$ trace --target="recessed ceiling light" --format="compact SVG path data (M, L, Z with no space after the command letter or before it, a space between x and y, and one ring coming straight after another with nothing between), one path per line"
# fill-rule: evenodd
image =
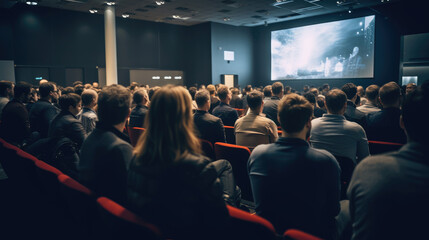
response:
M229 21L232 20L228 17L224 17L223 20L225 21Z
M26 4L29 5L34 5L32 6L38 5L38 2L36 1L26 1Z
M116 3L114 2L107 2L106 4L110 6L116 5Z
M165 2L161 0L157 0L159 1L155 1L156 4L160 6L161 5L165 4Z
M89 12L93 14L98 12L98 10L96 9L90 9Z
M129 14L122 14L122 17L125 18L129 18Z

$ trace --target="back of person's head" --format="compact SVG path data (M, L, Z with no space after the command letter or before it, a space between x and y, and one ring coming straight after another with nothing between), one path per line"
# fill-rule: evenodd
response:
M368 86L365 91L365 95L368 100L372 101L376 101L379 94L379 89L381 88L377 85L373 84L373 85Z
M230 91L227 86L223 85L224 86L219 87L218 91L217 91L219 99L221 100L225 100L230 92Z
M401 89L399 85L394 82L390 82L385 84L380 88L379 93L380 100L383 106L389 106L394 105L399 103L401 95Z
M159 86L155 86L155 87L149 89L148 95L149 97L149 101L150 99L151 101L152 97L156 91L160 89L160 87Z
M264 97L271 97L272 95L272 86L270 85L268 85L263 88Z
M194 133L194 125L192 111L192 102L191 97L186 89L180 86L167 85L158 90L154 95L148 112L144 126L146 130L140 138L135 148L135 152L139 162L143 164L156 162L159 164L168 164L178 160L189 154L200 153L200 145L199 140Z
M69 87L71 86L67 87L66 87L62 89L61 93L64 94L75 93L75 91L74 87Z
M330 88L329 84L327 83L326 83L322 85L322 89L325 90L329 90Z
M192 99L194 100L195 99L195 95L197 91L197 88L195 87L190 87L188 90L190 94Z
M282 98L279 103L278 110L279 119L282 129L288 133L296 133L301 131L313 115L313 105L304 98L304 97L297 94L291 93Z
M407 96L402 107L402 117L406 132L408 137L410 141L414 141L422 143L429 143L429 126L427 123L427 117L422 116L425 107L429 106L429 81L428 81L418 87Z
M306 93L309 91L310 87L308 85L304 85L303 88L303 92Z
M238 88L233 88L231 91L233 95L239 95L240 92Z
M247 85L244 89L244 90L246 93L246 94L252 91L252 85Z
M315 95L317 97L319 94L319 90L317 88L313 87L312 89L311 87L309 91Z
M108 126L112 126L124 122L127 118L129 114L131 103L131 95L129 91L123 86L114 84L104 87L98 96L98 103L97 101L98 109L98 117L99 121Z
M75 108L81 101L81 97L78 95L74 93L68 93L70 94L65 94L60 96L59 99L59 105L62 111L68 111L70 106Z
M272 84L272 94L276 96L282 93L284 91L283 87L284 88L283 84L280 82L276 82Z
M199 90L195 95L195 100L197 104L198 107L201 108L210 100L210 94L207 90L203 89L201 90Z
M144 88L139 88L138 90L133 93L133 102L138 105L143 104L143 103L145 99L148 100L149 98L147 92Z
M341 90L346 94L347 98L347 99L351 100L352 98L356 96L357 92L357 88L355 84L351 83L346 83L346 84L342 86Z
M357 86L357 93L360 97L364 97L365 95L365 91L363 87L361 86Z
M303 95L307 100L308 101L312 104L315 105L316 103L316 98L314 94L310 92L308 92Z
M96 91L91 89L87 89L85 90L84 90L81 96L82 100L82 105L85 106L89 106L93 104L97 99L97 95L98 96Z
M261 92L256 90L253 91L252 91L248 94L247 95L247 101L248 105L251 110L255 110L259 108L262 105L263 101L263 96Z
M8 92L7 90L11 91L13 87L13 83L11 81L1 80L0 83L0 97L8 97Z
M76 87L78 85L83 85L83 82L81 81L77 81L73 82L73 87Z
M318 95L316 99L317 103L317 104L320 108L324 108L325 106L325 96L320 94L321 95Z
M89 89L92 88L92 85L89 83L85 84L84 87L85 89Z
M84 85L80 84L79 84L74 87L75 89L75 93L79 95L81 95L85 88L84 89Z
M28 96L31 92L32 85L26 82L20 82L16 84L14 88L14 97L18 99L23 97L24 96ZM26 98L25 100L27 100Z
M39 87L39 93L41 98L45 98L49 96L50 94L50 92L55 91L55 84L51 82L44 82L46 83L42 83Z
M284 94L287 94L291 93L292 88L289 86L285 86L284 89Z
M210 95L214 95L216 91L216 87L214 85L210 84L211 85L208 85L206 89L209 91Z
M344 108L345 104L347 101L347 97L345 93L341 90L337 89L332 89L334 90L330 90L325 97L326 107L328 109L329 113L335 114L339 114L342 110Z

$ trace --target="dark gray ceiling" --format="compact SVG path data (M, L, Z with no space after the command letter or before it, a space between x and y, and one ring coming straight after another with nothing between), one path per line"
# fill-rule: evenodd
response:
M116 2L116 12L117 16L122 16L122 14L128 14L130 18L158 22L162 22L188 26L205 22L214 22L227 24L237 26L255 26L331 13L348 11L351 8L355 9L367 7L371 7L382 4L388 4L397 0L167 0L111 0ZM39 0L38 6L40 6L86 12L89 14L89 9L98 9L98 14L102 14L106 4L106 0ZM22 5L26 0L2 0L2 7L9 8L19 1ZM164 1L163 5L157 5L156 1Z

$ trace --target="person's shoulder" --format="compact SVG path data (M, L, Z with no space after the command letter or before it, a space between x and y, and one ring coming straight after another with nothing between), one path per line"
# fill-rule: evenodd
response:
M311 155L310 156L315 160L324 162L335 165L335 166L339 166L337 161L335 157L329 152L323 149L318 149L311 147L309 149L309 153L311 153Z
M268 144L261 144L255 147L251 153L251 158L258 158L263 156L267 154L270 154L275 152L275 144L277 143L272 143Z

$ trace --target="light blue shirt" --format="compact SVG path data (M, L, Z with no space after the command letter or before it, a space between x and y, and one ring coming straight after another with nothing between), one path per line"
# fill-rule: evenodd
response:
M357 123L346 120L344 116L333 114L324 114L323 117L312 120L312 127L310 135L310 142L314 148L326 150L335 156L340 156L349 158L357 163L364 158L369 155L368 141L364 129Z

